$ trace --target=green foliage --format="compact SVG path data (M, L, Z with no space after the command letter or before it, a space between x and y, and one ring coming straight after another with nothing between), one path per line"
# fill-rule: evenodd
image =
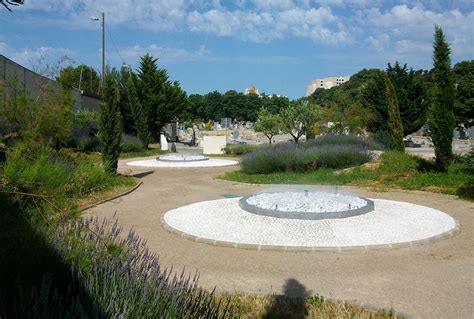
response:
M237 155L237 156L250 153L251 152L256 150L258 146L254 145L247 145L243 144L245 145L228 145L223 149L226 155Z
M76 148L80 151L87 152L91 152L100 151L100 142L97 136L99 129L100 114L99 112L84 110L78 110L74 112L73 127L73 137L72 146Z
M144 148L141 141L137 137L129 135L123 134L122 134L120 147L120 151L123 153L140 152L144 150Z
M452 148L453 132L455 125L455 117L453 112L455 97L454 76L450 64L450 49L441 27L435 26L434 57L433 55L434 67L432 75L432 84L430 92L430 107L428 117L428 123L433 144L435 149L436 161L436 166L439 171L446 172L453 157Z
M186 94L180 87L179 82L169 82L167 71L164 69L159 69L157 65L157 59L147 54L142 57L138 73L137 89L138 95L138 100L143 112L144 122L146 122L147 130L156 141L159 140L160 131L165 124L170 122L171 119L176 116L184 109L187 104L187 98Z
M453 69L454 74L456 78L456 101L454 107L454 111L456 118L456 124L464 124L468 126L474 126L474 60L469 61L463 61L456 64Z
M151 141L151 134L150 129L148 125L147 115L143 108L142 103L139 101L133 76L130 76L127 81L125 90L126 94L126 100L129 104L128 108L131 110L137 129L137 136L141 140L143 148L147 148Z
M76 88L82 91L85 95L94 96L100 96L100 79L97 72L91 67L86 65L81 64L76 67L69 66L61 69L59 77L57 79L61 84L64 87L71 89Z
M409 70L406 64L402 66L397 62L392 66L389 62L386 73L394 87L399 108L403 129L403 136L407 135L417 131L425 124L428 105L427 100L427 96L425 86L425 77L427 76L427 72L422 70L414 71L411 67Z
M229 172L219 178L241 182L260 184L319 184L342 185L355 185L365 187L372 187L377 190L382 190L386 188L398 188L412 190L419 190L455 194L467 199L474 199L474 169L464 164L452 163L446 173L436 172L428 168L435 166L434 162L428 161L405 153L390 151L383 154L381 158L382 165L374 169L368 169L356 168L349 171L336 174L334 169L326 168L305 172L279 171L267 174L249 174L242 171Z
M259 113L257 120L254 125L254 130L257 132L262 132L269 140L269 144L271 144L273 136L279 134L281 125L281 120L279 114L273 114L265 108L262 108Z
M40 88L39 96L34 97L28 92L15 76L0 84L0 98L6 103L0 103L0 134L4 135L8 134L12 135L16 135L23 138L31 138L44 141L56 147L66 144L70 138L72 130L72 113L73 99L70 90L65 89L61 90L57 88L50 82Z
M105 76L103 92L103 102L101 103L100 124L99 139L101 143L102 159L105 171L110 174L116 174L117 171L118 159L120 152L121 128L121 119L120 112L118 108L118 102L120 98L119 93L118 85L113 75L108 72Z
M249 121L256 122L259 110L263 108L267 109L271 114L278 114L282 109L288 105L289 101L287 97L279 97L275 95L269 96L263 94L259 96L255 94L250 94L246 95L233 89L222 94L216 91L204 95L194 94L189 96L188 102L182 111L179 116L180 120L209 119L217 121L224 117L229 117L236 120L243 121Z
M281 130L283 133L287 133L291 135L297 144L302 135L306 134L308 129L315 123L321 119L321 111L320 107L313 103L307 100L302 100L298 101L292 102L282 110L280 115L281 121Z
M398 106L398 103L394 88L389 78L387 76L385 80L386 92L386 96L388 116L388 125L390 137L390 143L389 145L390 149L399 151L404 152L403 133L403 129Z
M373 143L366 142L359 138L351 136L324 136L299 144L292 143L278 144L274 146L259 147L254 151L244 156L241 162L242 171L253 174L258 173L263 173L265 174L277 171L294 171L301 172L315 170L323 168L343 168L362 164L367 162L371 159L368 150Z
M48 146L35 143L19 143L7 152L7 161L4 167L4 188L10 192L21 192L33 195L29 196L18 195L16 199L22 206L26 206L30 209L39 207L41 211L34 214L43 213L45 218L55 220L61 216L57 216L61 211L68 214L74 214L77 208L77 199L89 196L93 193L121 184L122 180L105 174L103 169L85 155L64 149L57 151Z
M204 130L209 131L212 129L213 124L212 120L208 120L208 121L204 126Z

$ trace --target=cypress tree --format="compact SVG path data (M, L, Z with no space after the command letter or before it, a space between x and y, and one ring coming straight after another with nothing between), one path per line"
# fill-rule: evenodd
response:
M386 97L387 104L388 122L388 126L390 138L390 149L399 151L404 152L403 133L403 128L400 115L399 108L395 91L392 83L388 77L385 77Z
M150 141L151 137L146 114L138 98L136 89L134 79L131 74L125 85L125 90L127 97L128 107L131 111L133 118L137 128L137 135L141 142L144 148L148 148Z
M121 131L121 117L119 109L119 89L118 84L114 76L108 71L105 76L102 95L102 102L100 106L100 125L99 138L101 143L102 155L102 160L105 171L110 174L116 174L117 171L118 159L120 153Z
M451 69L450 52L450 48L440 27L436 25L435 27L434 52L433 56L434 66L432 74L432 85L430 91L430 103L428 117L428 123L430 131L430 135L435 149L436 162L436 166L439 171L446 172L453 155L452 149L453 133L455 125L454 107L455 97L454 75Z

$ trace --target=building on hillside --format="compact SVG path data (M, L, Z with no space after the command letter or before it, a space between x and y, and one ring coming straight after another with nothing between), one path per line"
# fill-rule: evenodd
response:
M307 88L306 92L306 96L309 96L315 92L317 88L329 89L335 86L338 86L345 83L350 80L350 76L342 76L336 77L332 76L334 77L327 77L323 79L317 79L313 80Z
M244 94L244 95L255 94L260 96L259 90L254 86L253 85L245 89Z

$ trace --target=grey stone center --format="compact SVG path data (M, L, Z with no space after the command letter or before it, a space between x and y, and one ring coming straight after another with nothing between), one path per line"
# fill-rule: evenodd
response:
M280 218L309 220L330 219L338 219L356 216L364 214L374 210L374 204L371 200L351 195L318 191L305 190L297 191L289 191L269 192L259 193L244 197L239 200L239 206L244 210L255 214Z

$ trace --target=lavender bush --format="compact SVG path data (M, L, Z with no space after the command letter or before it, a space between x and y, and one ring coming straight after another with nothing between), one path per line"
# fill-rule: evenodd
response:
M126 236L117 224L106 220L102 222L91 218L79 220L61 225L53 231L45 228L44 233L52 247L70 271L73 281L72 286L60 293L47 281L38 288L19 289L17 293L15 313L20 316L32 314L39 318L45 318L65 315L69 317L114 318L227 318L231 316L230 303L220 304L215 302L213 292L208 292L198 287L198 275L191 276L183 272L177 273L170 269L163 269L155 255L149 251L145 242L132 230Z
M247 173L269 173L277 171L292 171L301 172L313 170L320 168L332 168L336 169L359 165L368 162L371 158L368 151L377 147L375 143L367 141L355 136L332 136L328 135L300 144L290 143L280 144L270 147L260 148L253 152L243 157L241 164L242 170Z

